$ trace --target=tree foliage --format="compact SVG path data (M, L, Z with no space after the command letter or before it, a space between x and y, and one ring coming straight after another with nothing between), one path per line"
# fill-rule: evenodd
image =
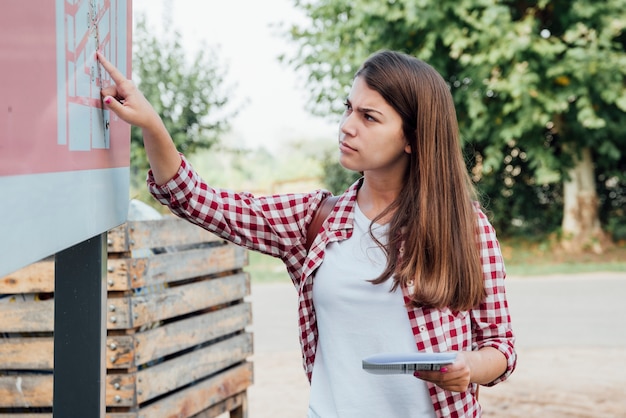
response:
M336 195L343 193L346 189L360 177L361 173L350 171L341 166L337 161L336 152L326 152L322 164L324 172L323 177L323 181L326 188Z
M311 110L320 114L339 110L357 67L372 53L381 49L399 50L421 58L433 65L449 83L455 102L468 160L468 167L493 211L495 225L505 233L557 230L562 214L563 189L561 185L582 150L590 147L594 159L601 205L600 215L607 225L610 218L624 216L622 207L624 186L626 102L626 0L386 0L294 0L295 5L308 15L309 24L291 27L290 36L301 48L290 59L291 64L307 71L315 104Z
M134 34L133 77L139 88L162 118L177 148L189 155L201 149L206 149L215 145L222 134L229 129L229 119L235 114L226 110L228 102L228 92L223 89L223 70L218 66L219 62L216 51L205 46L190 60L181 44L181 35L177 30L169 33L162 38L157 37L149 28L144 17L139 17ZM148 167L140 129L133 127L131 134L131 165L133 172L141 177Z

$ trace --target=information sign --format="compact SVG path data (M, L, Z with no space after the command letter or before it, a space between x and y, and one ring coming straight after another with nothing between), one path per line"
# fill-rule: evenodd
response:
M95 51L100 50L129 77L131 70L131 41L132 13L130 0L9 0L2 2L0 17L0 199L0 277L29 264L117 226L125 221L128 208L129 166L129 126L103 107L100 95L101 88L110 84L111 80L95 59Z

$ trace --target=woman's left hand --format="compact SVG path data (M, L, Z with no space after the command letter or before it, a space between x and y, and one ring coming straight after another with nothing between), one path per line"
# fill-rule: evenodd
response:
M438 371L421 371L415 372L414 376L420 379L431 382L443 389L456 392L462 392L466 391L471 381L471 370L468 357L465 352L457 352L457 356L455 362L452 364L444 366Z

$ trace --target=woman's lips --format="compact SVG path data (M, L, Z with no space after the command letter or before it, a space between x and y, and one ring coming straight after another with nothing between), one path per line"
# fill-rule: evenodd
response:
M340 151L344 152L348 151L352 151L353 152L357 150L348 145L345 141L341 141L339 144Z

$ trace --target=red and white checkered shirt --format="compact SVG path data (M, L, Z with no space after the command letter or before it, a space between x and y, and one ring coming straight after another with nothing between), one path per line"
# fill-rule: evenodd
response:
M193 169L184 156L178 172L169 182L161 186L156 185L150 172L147 179L149 190L158 201L168 206L173 213L235 244L279 258L285 263L288 273L298 292L299 332L305 372L310 381L316 352L318 332L312 294L314 273L323 260L325 247L330 242L347 239L352 233L357 192L361 182L356 183L345 192L329 215L307 254L305 247L307 229L322 200L329 192L320 190L305 194L287 194L259 197L247 193L209 187ZM426 352L440 352L477 350L483 347L495 347L507 358L507 371L487 386L494 385L506 379L515 369L516 358L504 283L505 271L499 245L494 230L481 210L477 206L476 211L480 233L479 242L487 297L481 305L471 311L453 312L448 309L407 308L409 318L418 350ZM447 391L427 382L437 417L479 417L482 409L474 396L477 386L473 383L465 393ZM406 299L409 291L404 289Z

